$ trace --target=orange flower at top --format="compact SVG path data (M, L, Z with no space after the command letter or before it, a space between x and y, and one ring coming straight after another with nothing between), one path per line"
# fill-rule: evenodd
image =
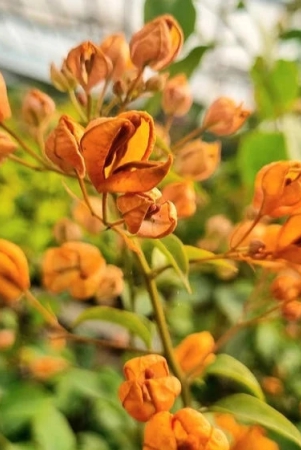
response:
M297 161L277 161L264 166L257 174L255 181L255 188L253 200L253 207L259 211L261 215L268 215L272 217L280 217L284 215L289 215L301 212L301 162Z
M130 360L124 365L124 373L126 380L120 386L118 394L123 406L129 414L137 420L144 422L149 420L156 412L163 411L167 411L172 407L176 397L180 394L181 388L180 380L170 375L166 360L163 356L157 355L145 355L147 356L137 357Z
M85 41L78 46L72 49L68 54L66 60L66 66L74 77L86 92L89 93L93 87L111 75L112 68L112 64L110 59L106 57L102 50L90 41Z
M225 97L220 97L212 103L205 114L202 126L207 131L209 131L218 136L226 136L234 133L243 125L246 120L250 115L250 111L243 109L242 105L237 105L232 99Z
M11 110L7 94L7 90L5 81L1 72L0 73L0 123L7 119L11 117Z
M231 445L230 450L279 450L278 444L265 436L265 432L263 428L257 425L253 425L249 426L238 424L232 416L227 414L221 414L216 416L216 423L224 430L228 432L232 435L233 439Z
M132 61L137 68L142 69L148 65L154 70L161 70L171 64L178 54L181 49L183 41L183 34L179 24L171 15L162 15L145 24L143 28L134 34L130 42L130 53Z
M155 138L153 118L147 113L140 111L128 111L115 117L94 119L88 126L81 140L82 153L85 161L87 173L98 192L105 192L128 193L149 191L157 185L165 176L168 172L172 162L171 156L166 162L148 161L154 145Z
M174 415L166 411L155 414L146 425L144 435L144 441L143 450L229 450L229 444L226 437L222 431L212 426L203 414L189 407L178 410Z
M208 364L212 363L216 357L213 353L215 343L213 338L211 334L206 331L202 332L196 333L189 335L174 349L176 358L180 365L180 366L185 373L191 373L194 377L202 373Z

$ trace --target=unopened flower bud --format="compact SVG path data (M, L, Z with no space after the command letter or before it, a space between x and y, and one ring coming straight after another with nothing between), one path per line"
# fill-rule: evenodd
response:
M232 99L225 97L220 97L212 103L205 114L202 125L205 130L209 131L218 136L226 136L235 133L243 125L246 120L250 115L250 111L243 108L241 104L237 105Z
M51 64L50 69L50 76L52 83L56 89L57 89L62 92L67 92L76 88L77 82L72 74L64 62L61 69L59 69L53 64Z
M0 298L6 303L11 303L19 299L23 291L27 290L30 284L28 263L22 250L16 244L4 239L0 239Z
M177 182L171 183L165 186L162 191L162 195L163 201L167 200L172 202L175 206L177 211L177 218L186 218L191 216L195 213L196 209L196 194L194 188L193 183L186 181Z
M24 98L22 105L22 115L25 122L27 124L34 128L47 124L50 119L55 111L56 107L54 102L51 97L41 91L37 89L33 89L28 92Z
M143 28L134 34L130 42L130 53L132 61L137 68L142 69L148 65L154 70L160 70L171 64L178 54L182 46L183 40L183 33L177 21L170 15L162 15L145 24Z
M54 236L56 240L59 244L69 241L76 241L81 239L82 237L82 232L80 226L67 217L64 217L59 220L55 225L53 231Z
M0 332L0 351L4 351L10 349L13 345L15 341L16 337L15 331L11 329L1 329Z
M145 85L145 89L146 91L155 92L161 92L164 88L165 87L168 76L168 73L163 73L161 74L157 74L151 77L146 81Z
M108 58L111 60L113 69L111 75L112 79L115 80L121 78L124 72L132 67L132 64L130 58L129 46L127 42L123 33L115 33L117 34L110 35L101 42L100 48L106 56Z

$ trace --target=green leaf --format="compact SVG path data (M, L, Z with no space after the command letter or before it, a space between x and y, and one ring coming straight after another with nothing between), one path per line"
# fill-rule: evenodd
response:
M297 39L301 41L301 30L299 29L291 29L281 34L280 37L281 39L286 40Z
M34 437L39 446L39 450L74 450L76 447L76 439L71 428L63 414L56 409L50 402L46 402L42 410L34 416L32 424L32 429Z
M237 270L230 262L225 259L215 259L216 255L214 253L207 250L189 245L184 245L184 250L189 262L189 263L208 264L218 267L224 267L233 271L236 272Z
M249 133L242 139L238 150L237 163L240 174L243 182L249 189L253 188L254 180L257 173L264 165L274 161L287 159L287 152L285 139L283 134L278 132L267 132L255 131Z
M152 325L150 321L143 317L131 312L117 309L112 307L106 306L95 306L97 307L88 308L80 314L73 324L73 328L77 326L83 322L90 320L99 320L109 322L120 325L126 328L129 332L134 334L141 338L141 339L149 349L150 348L151 342L151 329Z
M187 290L190 292L190 288L188 278L188 274L189 266L187 257L184 248L183 244L179 238L172 234L160 239L155 239L151 240L153 245L158 248L165 257L167 262L171 265L182 281Z
M185 0L185 14L183 8L183 0L146 0L144 6L144 21L147 22L151 20L160 15L167 14L171 14L178 21L182 28L184 35L185 40L194 32L196 17L196 11L192 0Z
M1 409L0 430L7 436L14 435L21 429L29 424L31 418L43 408L44 403L50 398L49 394L42 388L40 386L32 384L13 385L10 391L5 394L1 399Z
M199 65L203 56L208 50L213 48L213 46L207 46L200 46L193 48L189 54L185 58L181 60L176 62L170 66L168 70L171 77L179 73L185 73L188 79L193 73Z
M208 375L212 375L228 379L237 383L246 388L249 392L257 397L262 400L264 400L264 396L259 383L256 378L250 370L243 364L238 360L230 355L224 354L220 354L216 356L215 361L207 367L206 374Z
M210 411L233 414L238 420L246 421L251 423L258 424L282 436L298 445L301 449L301 434L295 426L279 412L267 404L263 401L251 396L247 394L235 394L219 401L210 407Z
M293 103L298 97L299 88L298 67L296 62L285 60L277 60L272 68L267 65L265 60L261 57L258 57L251 71L251 76L254 82L255 94L255 98L257 105L259 115L262 119L269 118L276 118L289 111Z

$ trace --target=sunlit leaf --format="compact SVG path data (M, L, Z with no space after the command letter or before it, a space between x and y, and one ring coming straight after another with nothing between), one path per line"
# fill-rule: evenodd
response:
M188 260L184 250L184 246L179 238L172 234L160 239L153 239L153 245L158 248L161 252L166 258L166 262L171 265L182 281L187 290L190 291L190 288L187 275L189 267L188 264Z
M33 419L32 426L33 434L36 441L39 445L39 450L75 450L76 446L76 440L72 430L66 419L61 412L58 411L52 404L47 402L41 410L37 413Z
M216 356L215 362L211 363L206 370L206 375L213 375L218 377L225 378L236 383L237 383L245 388L252 394L262 400L265 399L259 383L256 378L250 370L243 364L238 360L231 356L226 354L220 354Z
M189 245L184 245L184 250L189 262L189 263L202 264L210 264L219 267L224 267L233 271L234 272L238 271L227 259L221 257L220 260L214 253L207 250Z
M149 349L151 342L151 322L145 318L134 313L127 311L117 309L112 307L106 306L95 306L97 307L88 308L83 312L79 316L73 324L73 328L84 322L90 320L97 320L109 322L120 325L124 327L131 333L138 336L146 345Z
M239 420L261 425L267 429L272 431L282 436L298 445L301 449L301 435L297 428L285 417L279 412L267 404L265 402L247 394L235 394L219 401L209 408L211 411L225 413L231 413Z

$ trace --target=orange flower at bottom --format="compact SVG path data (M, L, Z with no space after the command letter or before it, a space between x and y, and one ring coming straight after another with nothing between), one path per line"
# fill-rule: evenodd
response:
M180 381L176 378L169 375L169 371L167 363L164 357L159 355L147 355L140 357L134 358L128 361L124 367L124 373L127 380L121 384L119 391L119 397L123 406L130 415L139 421L146 422L156 413L162 411L167 411L172 407L176 397L180 394L181 388Z
M228 432L232 435L233 439L230 449L233 450L279 450L278 444L265 436L265 432L263 428L257 425L245 426L247 425L242 425L236 422L232 415L225 414L221 414L216 416L216 423L224 430Z
M167 411L156 413L146 425L145 429L143 450L229 450L229 444L223 432L216 428L212 427L208 420L199 412L191 408L183 408L173 415Z

